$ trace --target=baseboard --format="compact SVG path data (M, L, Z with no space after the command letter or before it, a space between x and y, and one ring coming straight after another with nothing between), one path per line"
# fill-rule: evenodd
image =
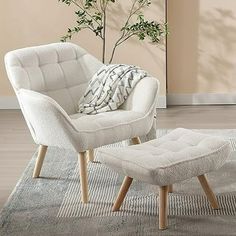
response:
M17 98L14 96L8 96L4 97L6 96L2 97L4 96L0 97L0 109L20 109L20 108Z
M20 109L20 107L16 97L12 96L7 96L9 97L0 97L0 109ZM158 99L158 103L157 108L166 108L166 96L159 96Z
M170 105L209 105L232 104L236 104L236 93L229 93L225 94L221 93L198 93L194 94L168 94L167 97L167 104Z
M164 96L158 96L157 108L166 108L167 106L166 100L166 96L162 95Z
M199 94L168 94L167 97L163 95L158 97L158 103L157 108L166 108L168 103L169 106L170 105L207 105L228 104L236 104L236 92L234 95L233 93L229 94L198 93ZM12 96L7 96L9 97L0 97L0 109L20 109L19 104L16 97Z

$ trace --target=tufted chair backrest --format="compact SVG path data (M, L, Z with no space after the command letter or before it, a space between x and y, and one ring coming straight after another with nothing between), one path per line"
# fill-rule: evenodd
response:
M103 64L98 60L80 47L71 43L54 43L52 44L20 49L7 53L5 57L5 61L7 73L15 92L22 88L36 91L48 95L58 102L58 103L69 115L76 113L77 104L80 98L83 94L87 86L88 82L94 74Z

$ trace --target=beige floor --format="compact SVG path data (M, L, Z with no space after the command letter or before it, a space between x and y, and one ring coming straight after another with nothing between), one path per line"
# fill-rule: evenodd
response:
M1 209L14 187L32 156L37 147L33 142L20 111L16 110L0 110L0 209ZM158 128L174 128L178 127L193 128L208 128L217 129L236 128L236 106L180 106L171 108L158 110Z

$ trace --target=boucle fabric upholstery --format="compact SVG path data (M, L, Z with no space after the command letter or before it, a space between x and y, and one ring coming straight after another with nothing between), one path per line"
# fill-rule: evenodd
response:
M70 43L54 43L52 44L20 49L7 53L5 57L6 70L18 98L22 111L35 142L42 145L73 149L79 152L131 138L148 134L153 124L153 119L155 111L159 86L158 80L151 77L147 77L138 83L124 104L116 111L104 113L97 116L93 115L88 115L82 116L76 112L78 101L84 93L91 78L103 65L101 62L77 45Z
M68 114L72 114L76 113L77 107L77 103L85 90L89 81L97 70L103 66L101 62L80 47L71 43L56 43L52 44L26 48L20 49L7 53L5 57L5 60L8 76L15 90L22 89L27 89L42 93L54 99Z
M130 146L125 148L108 148L100 149L100 161L113 169L127 176L155 185L164 186L188 179L192 177L198 176L217 169L223 165L230 152L230 143L218 137L206 135L182 128L178 128L160 139L156 139L139 145Z

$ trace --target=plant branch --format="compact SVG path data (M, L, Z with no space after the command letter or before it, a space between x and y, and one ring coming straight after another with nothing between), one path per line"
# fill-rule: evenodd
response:
M74 34L84 29L88 29L92 31L95 35L100 37L102 41L102 60L104 64L106 60L106 48L107 38L106 34L107 24L107 10L109 3L115 3L119 0L58 0L68 5L73 4L80 9L74 13L78 16L77 24L79 24L73 28L69 28L66 35L62 37L62 41L66 41L67 39L71 39ZM109 63L111 63L114 57L117 48L123 43L131 38L136 36L139 40L143 40L148 37L152 43L158 44L168 33L167 23L157 23L159 22L145 20L142 10L143 8L148 6L151 4L151 0L132 0L132 4L130 9L126 20L123 27L121 29L121 34L115 42L113 46ZM131 22L135 16L137 16L137 20L132 23Z
M103 17L103 37L102 35L103 41L103 45L102 58L102 62L105 63L106 48L106 12L104 8Z
M88 29L92 31L93 32L94 32L93 28L92 28L87 25L88 26L83 26L75 27L71 29L68 29L68 31L66 35L61 37L61 41L64 42L68 39L71 39L73 35L84 29ZM101 35L97 35L102 39L103 39Z
M124 28L124 29L121 36L120 37L117 41L118 42L124 37L126 30L125 32L125 27L128 25L129 21L131 18L133 14L133 10L135 6L135 5L138 0L134 0L132 5L131 8L130 13L127 19L123 28Z
M130 20L132 17L133 16L141 9L145 6L146 2L145 0L141 5L140 3L140 6L136 9L134 10L135 7L137 2L138 2L138 0L134 0L131 7L129 15L123 27L122 26L123 31L121 35L117 40L114 45L109 62L110 63L111 63L114 57L115 52L117 47L122 43L131 37L135 35L136 34L133 34L129 36L126 39L127 33L126 27L129 25Z
M118 46L133 36L137 34L135 33L133 33L131 34L122 40L118 42L116 42L112 50L111 56L109 62L110 63L111 63L114 57L115 53L116 50Z
M85 8L80 6L76 1L72 0L71 1L72 3L76 5L76 6L82 10L90 17L92 18L90 19L92 19L100 26L102 25L95 19L94 18L88 11L87 12Z

